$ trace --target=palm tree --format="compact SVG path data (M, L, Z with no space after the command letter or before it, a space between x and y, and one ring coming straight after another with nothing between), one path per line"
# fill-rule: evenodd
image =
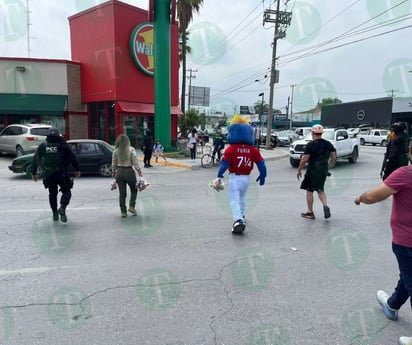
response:
M186 80L186 53L190 53L190 47L188 52L187 45L188 36L187 29L191 20L192 22L194 12L199 12L200 8L203 4L203 0L177 0L176 4L177 16L179 23L179 34L181 42L181 52L180 50L182 65L182 74L181 97L181 109L184 114L185 112L185 102Z
M192 50L192 48L187 44L188 40L189 31L187 31L183 34L179 34L179 62L182 62L183 60L183 55L184 55L191 54ZM185 53L186 54L183 54L182 46L182 42L184 38L186 42ZM184 34L185 38L182 37Z

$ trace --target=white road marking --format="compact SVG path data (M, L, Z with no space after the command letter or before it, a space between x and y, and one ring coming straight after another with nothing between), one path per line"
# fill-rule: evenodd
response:
M63 266L59 267L43 267L25 268L13 270L0 270L0 276L6 276L19 274L23 275L24 274L33 274L42 273L54 270L65 269L70 267L68 266Z
M49 212L51 208L46 208L44 209L2 209L1 208L0 213L11 213L9 212L16 213L26 213L30 212L34 213L39 212ZM72 208L68 207L67 210L70 211L85 211L107 209L112 209L115 207L112 206L108 207L92 207Z

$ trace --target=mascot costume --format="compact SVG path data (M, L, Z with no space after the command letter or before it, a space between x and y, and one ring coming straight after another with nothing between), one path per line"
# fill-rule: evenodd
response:
M232 233L242 233L245 229L246 196L249 185L249 176L255 164L257 165L260 174L256 180L260 185L264 185L267 173L264 159L254 144L253 128L248 123L247 118L242 118L238 115L235 115L228 128L228 140L229 146L225 149L214 185L215 190L223 189L223 181L225 170L229 170L229 175L228 190L231 210L234 222L232 228Z

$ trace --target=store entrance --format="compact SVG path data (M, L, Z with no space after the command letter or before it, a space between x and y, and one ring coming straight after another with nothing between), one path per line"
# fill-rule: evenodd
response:
M131 144L134 148L141 148L143 144L143 138L145 134L145 129L150 128L153 134L154 126L154 116L123 116L123 121L124 133L129 137Z

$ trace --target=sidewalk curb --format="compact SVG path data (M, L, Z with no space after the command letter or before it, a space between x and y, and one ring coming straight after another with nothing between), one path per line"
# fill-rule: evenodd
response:
M175 161L170 161L170 157L169 160L165 162L166 161L159 162L158 165L161 166L166 166L183 169L193 170L197 170L201 168L202 168L200 161L200 159L195 162L192 164L183 162ZM279 160L285 158L289 156L288 154L283 154L278 156L264 157L265 155L263 154L265 161L274 161ZM138 160L143 162L143 158L139 157Z

